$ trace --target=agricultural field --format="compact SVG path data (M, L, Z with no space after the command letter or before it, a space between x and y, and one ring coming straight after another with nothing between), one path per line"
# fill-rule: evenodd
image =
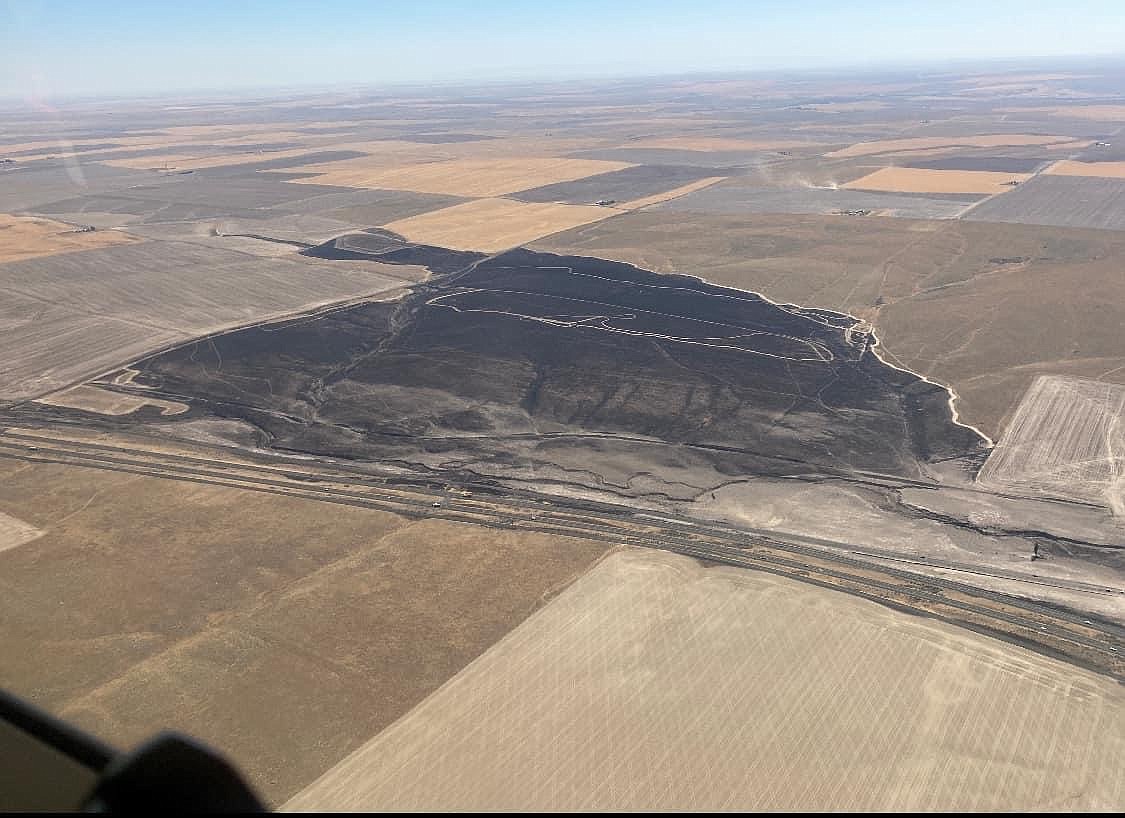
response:
M435 690L600 557L605 544L541 534L506 532L435 520L411 521L390 513L243 489L61 465L27 465L0 458L0 565L5 591L0 606L0 651L7 657L35 655L34 662L4 662L0 684L120 747L130 747L162 728L184 729L230 755L269 802L279 804Z
M39 398L38 402L47 405L74 409L101 414L115 416L130 414L146 406L150 406L160 411L163 416L175 415L188 411L188 406L182 403L119 393L88 385L82 385Z
M1107 505L1116 516L1125 516L1125 386L1090 380L1040 375L1031 385L981 471L977 480L981 485L1001 491L1016 491L1070 498Z
M1120 161L1092 162L1064 160L1053 164L1045 172L1050 175L1063 176L1079 176L1121 179L1125 179L1125 162Z
M1074 142L1069 136L1051 136L1027 134L986 134L966 136L934 136L861 142L824 154L829 158L848 158L893 153L915 153L919 151L936 149L947 150L962 148L978 148L1044 146Z
M701 565L683 556L627 549L612 554L402 719L371 740L288 802L285 810L593 810L946 811L1060 809L1114 810L1125 801L1125 737L1119 717L1124 693L1116 682L934 620L908 617L874 603L764 574Z
M36 397L120 366L150 350L226 327L258 321L336 301L389 291L401 287L413 268L382 266L371 262L362 267L331 265L297 256L285 259L264 259L243 253L183 242L146 241L0 265L0 397L0 401Z
M308 179L309 183L353 187L398 190L466 197L491 197L628 168L627 163L596 160L541 157L522 157L514 159L462 159L445 162L421 163L374 171L367 168L363 160L346 160L326 166L311 166L303 169L318 174ZM294 180L300 184L306 180Z
M1027 174L931 169L900 167L889 167L880 169L859 179L848 182L842 186L852 189L913 193L994 194L1003 193L1029 178Z
M854 190L847 187L810 186L785 188L752 186L748 184L729 183L709 187L673 200L662 206L660 210L732 216L750 214L836 215L852 212L857 214L917 219L947 219L956 217L980 199L976 196L967 195L958 197L913 196L905 194Z
M705 179L716 181L714 173L709 169L685 166L660 166L638 165L619 170L587 177L582 179L534 188L513 194L510 198L527 202L555 202L571 204L591 204L601 200L611 200L617 202L627 202L665 193Z
M99 232L79 231L73 226L48 219L16 216L0 213L0 264L66 253L70 253L127 243L134 241L133 237L117 232Z
M476 200L389 223L385 227L411 241L454 249L493 252L517 246L548 235L607 218L616 212L608 208L550 203L519 202L506 199L493 198Z
M1064 227L1093 228L1108 230L1125 230L1125 179L1041 174L1005 194L983 203L965 214L964 218L984 222L1006 222Z

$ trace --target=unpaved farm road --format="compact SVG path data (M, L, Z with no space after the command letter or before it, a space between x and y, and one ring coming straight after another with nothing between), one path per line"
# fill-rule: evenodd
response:
M759 570L850 593L897 608L942 619L1064 659L1125 682L1125 627L1045 604L862 559L884 554L844 543L790 537L667 514L649 514L622 507L527 493L493 494L495 487L470 486L473 491L451 487L437 477L433 481L385 478L324 464L279 459L266 465L227 452L211 457L111 445L58 437L51 430L9 429L0 432L0 456L28 462L64 464L225 486L389 511L411 518L434 518L500 528L560 534L612 543L663 549L708 561ZM1125 594L1125 590L1043 579L1038 582L1099 594ZM988 573L928 560L924 564L972 573Z

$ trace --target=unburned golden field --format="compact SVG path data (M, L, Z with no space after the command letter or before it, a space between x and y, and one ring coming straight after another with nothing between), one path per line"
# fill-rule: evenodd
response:
M518 157L491 159L457 159L449 161L421 163L392 167L372 168L364 159L346 160L302 169L322 172L318 176L308 178L308 183L364 188L398 190L472 197L491 197L632 167L627 163L601 160L548 157Z
M615 552L429 698L288 802L287 810L593 810L948 811L1057 809L1114 811L1125 807L1125 691L1110 679L938 621L907 616L866 600L743 569L704 566L685 557L641 548Z
M886 167L841 186L850 189L921 193L948 193L993 194L1005 192L1010 187L1029 178L1027 174L980 171L941 170L897 167Z
M16 216L8 214L0 214L0 263L18 261L127 243L138 240L128 235L115 231L76 232L76 227L45 218Z
M1085 162L1070 160L1062 160L1052 165L1046 172L1051 175L1082 176L1125 179L1125 161L1089 162Z
M724 180L728 177L718 176L709 177L692 182L679 187L649 196L616 205L615 209L632 210L667 201L710 186Z
M455 249L494 252L516 246L557 232L604 219L616 214L614 209L600 207L551 203L529 203L494 198L476 200L389 223L385 227L411 241Z
M947 137L920 137L862 142L825 154L826 157L835 158L857 157L892 152L939 148L978 147L1038 146L1072 141L1070 137L1026 134L988 134L982 135Z

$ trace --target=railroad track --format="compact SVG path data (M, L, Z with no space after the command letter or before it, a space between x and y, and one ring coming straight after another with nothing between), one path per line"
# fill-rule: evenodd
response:
M0 434L0 457L87 467L259 491L312 500L371 508L414 518L435 518L513 530L534 531L665 550L716 563L766 571L947 620L1079 663L1125 680L1125 628L1030 600L862 559L859 555L766 534L667 515L640 514L628 508L568 508L560 497L473 495L410 482L396 483L385 478L290 461L276 465L123 447L8 430ZM1041 581L1061 588L1076 585L1091 593L1124 594L1124 590L1077 583Z

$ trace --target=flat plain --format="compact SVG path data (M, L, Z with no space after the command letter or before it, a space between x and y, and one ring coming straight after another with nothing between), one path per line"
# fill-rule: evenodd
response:
M614 210L594 206L514 201L500 198L485 198L476 200L388 223L384 227L411 241L454 249L493 252L521 245L548 235L607 218L615 214Z
M964 218L975 221L1023 223L1065 227L1091 228L1120 231L1125 229L1125 179L1088 176L1054 175L1041 174L1007 193L983 203L965 214Z
M1125 801L1125 783L1117 772L1125 761L1121 687L1109 680L933 620L906 618L877 604L763 574L702 565L683 557L644 550L615 552L416 708L288 802L286 810L649 810L892 811L1082 809L1113 811Z
M265 259L245 253L188 243L149 241L0 264L0 380L0 400L24 399L55 391L83 377L93 377L153 349L229 326L245 324L335 301L393 290L415 274L409 267L382 268L373 262L362 268L329 265L305 258Z
M330 184L351 187L376 188L468 197L491 197L622 169L629 166L625 163L599 160L546 157L527 157L512 159L465 159L433 163L422 163L372 172L361 166L352 170L350 159L320 169L309 181L316 184Z
M492 530L444 521L411 521L390 513L241 489L69 466L0 460L0 533L3 539L0 648L5 656L35 655L33 662L4 662L0 683L118 746L129 747L164 727L188 731L230 755L271 803L280 803L429 694L600 557L607 545L564 537Z
M1020 183L1029 178L1027 174L898 167L889 167L880 169L859 179L845 183L844 187L865 190L887 191L913 193L937 193L996 194L1005 192L1012 186Z
M119 232L99 232L81 231L72 226L49 219L0 214L0 264L66 253L70 253L133 242L134 238Z

